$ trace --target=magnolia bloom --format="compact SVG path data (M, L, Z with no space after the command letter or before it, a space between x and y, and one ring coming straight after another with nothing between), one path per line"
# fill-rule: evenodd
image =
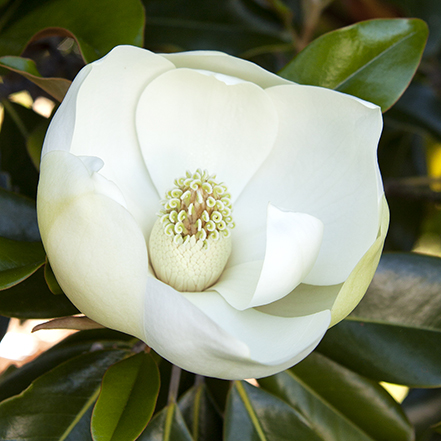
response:
M362 298L376 269L387 229L388 214L375 152L383 123L379 107L333 90L294 84L251 63L217 52L194 52L158 55L137 47L117 47L105 57L87 66L78 74L51 123L43 147L38 195L38 216L42 239L57 280L70 300L88 317L103 325L138 337L169 361L191 372L227 379L267 376L288 368L306 357L316 346L329 327L344 318Z

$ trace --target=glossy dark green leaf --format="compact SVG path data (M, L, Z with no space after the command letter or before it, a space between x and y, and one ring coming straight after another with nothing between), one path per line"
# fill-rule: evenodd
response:
M244 382L235 382L230 392L225 415L224 441L240 441L244 440L261 441L302 441L323 441L324 439L315 432L308 422L299 412L277 397L261 389Z
M439 360L441 355L439 345L439 333L393 325L371 323L358 319L344 321L329 331L318 350L322 353L355 371L373 379L416 387L432 387L441 385L441 376L439 368Z
M138 439L138 441L194 441L191 435L178 406L174 403L172 403L155 415L155 416Z
M4 111L4 118L0 132L0 145L1 169L9 174L12 186L11 190L35 200L38 180L38 173L31 160L27 152L26 143L27 138L37 125L46 120L45 118L31 110L3 99Z
M420 19L393 19L391 20L375 20L358 23L349 27L333 31L318 38L307 47L290 63L281 71L279 75L299 83L326 87L350 94L377 104L385 111L395 103L409 84L420 62L428 32L427 25Z
M0 55L19 55L32 37L40 31L45 30L43 35L56 35L73 36L78 42L85 61L90 62L103 56L115 46L122 44L142 46L144 26L144 13L140 0L127 0L123 2L116 0L96 0L92 2L87 0L28 0L19 5L13 12L0 33ZM15 8L14 2L9 8Z
M5 56L0 58L0 67L4 67L10 70L18 73L37 85L57 100L61 102L65 95L71 83L69 80L62 78L43 78L39 72L33 60L28 59L15 56Z
M0 314L11 317L24 318L48 318L66 316L80 313L65 295L55 295L49 290L44 277L44 269L40 268L32 275L19 284L8 289L0 291Z
M31 275L44 264L45 258L45 252L41 242L26 242L16 241L0 237L0 291L9 288L19 283Z
M375 277L364 299L348 319L329 330L317 349L322 353L353 370L373 379L417 387L426 386L434 387L441 385L441 372L440 368L441 352L441 295L441 259L417 254L392 253L383 255Z
M36 241L40 240L40 236L38 228L35 202L30 199L9 191L0 188L0 236L15 240L32 241Z
M40 376L64 362L81 354L94 350L110 349L115 348L130 349L134 338L126 334L107 329L97 329L78 332L68 337L30 362L8 374L0 376L0 401L18 394L28 387L30 384ZM38 331L41 332L51 332L49 331Z
M290 369L277 375L259 380L261 386L288 403L295 409L304 415L322 438L328 441L353 440L362 441L409 441L413 439L413 431L398 403L377 383L359 375L317 353L313 353L299 364Z
M441 258L414 253L390 253L383 256L373 282L364 301L357 308L355 316L373 319L379 322L403 325L437 332L441 332L441 298L439 294L441 289Z
M194 440L197 441L222 441L222 431L223 423L221 415L217 409L214 400L210 395L205 384L201 383L188 390L180 399L178 403L180 409Z
M433 89L426 85L414 82L409 87L388 115L393 121L397 121L408 127L412 127L417 130L425 130L439 140L441 140L441 101L438 95Z
M106 350L87 353L66 362L34 381L32 385L21 394L5 401L0 404L0 439L44 441L58 441L66 438L83 416L94 403L98 395L103 374L107 368L125 356L127 352L122 350Z
M160 384L158 367L150 355L145 353L140 353L123 360L109 368L103 379L100 395L93 411L91 428L93 439L97 441L128 441L135 440L145 428L153 413L155 406Z

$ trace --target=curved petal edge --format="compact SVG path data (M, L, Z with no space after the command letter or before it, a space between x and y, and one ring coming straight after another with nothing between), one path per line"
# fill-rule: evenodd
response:
M212 288L221 294L230 305L237 309L242 310L271 303L284 297L299 285L314 265L320 250L324 226L320 220L308 214L286 211L269 204L267 210L267 216L266 235L253 236L254 242L266 242L264 254L261 260L241 263L226 269L219 282L215 284ZM241 240L236 240L234 246L240 249L242 247Z

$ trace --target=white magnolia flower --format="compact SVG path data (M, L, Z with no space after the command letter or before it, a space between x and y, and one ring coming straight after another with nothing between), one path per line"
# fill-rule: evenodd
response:
M376 268L387 229L388 214L375 152L383 123L379 107L331 90L293 84L251 63L217 52L198 52L158 55L142 49L124 46L116 48L105 57L85 67L76 78L51 123L44 143L38 198L38 215L41 235L55 275L67 296L84 314L103 325L139 337L165 358L191 372L228 379L267 376L296 364L313 350L330 326L341 320L355 307L364 294Z

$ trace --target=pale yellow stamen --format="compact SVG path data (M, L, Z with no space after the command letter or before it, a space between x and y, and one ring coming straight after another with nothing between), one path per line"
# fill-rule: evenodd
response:
M158 214L159 218L154 225L150 238L149 245L150 260L158 278L180 291L202 291L215 283L220 276L231 252L231 229L235 227L231 214L232 208L229 194L224 184L215 181L215 175L209 175L207 171L198 170L193 174L187 172L185 177L175 180L175 187L167 193L165 198L162 202L163 208Z

